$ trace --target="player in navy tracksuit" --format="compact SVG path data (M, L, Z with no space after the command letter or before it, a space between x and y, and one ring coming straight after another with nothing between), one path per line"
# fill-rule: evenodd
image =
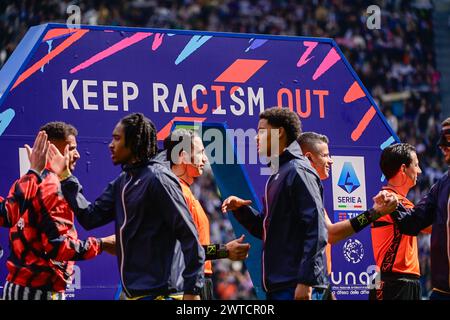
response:
M423 229L432 225L431 246L431 274L433 290L430 299L441 299L450 300L450 218L449 214L450 204L450 179L448 171L436 184L434 184L426 196L412 209L399 208L392 215L396 220L402 233L410 235L417 235ZM439 145L444 155L446 164L450 166L450 117L442 122L442 133Z
M255 236L263 240L262 265L262 274L263 285L268 299L279 300L304 299L311 299L311 287L326 287L328 283L326 269L325 247L327 243L327 232L323 212L322 185L319 177L308 161L302 154L300 147L296 140L301 131L299 118L295 113L286 108L275 107L266 110L260 114L257 143L260 155L268 154L272 162L272 167L278 162L279 167L268 179L265 190L264 209L262 215L249 206L250 201L231 196L225 200L222 206L222 212L232 211L239 222ZM278 140L271 138L276 132L269 129L278 130Z
M113 139L109 146L112 154L113 163L122 165L123 172L107 186L102 195L93 203L87 202L82 193L82 188L77 179L68 172L60 174L65 177L61 183L64 196L74 211L80 224L88 230L115 221L116 250L120 275L123 289L129 299L154 299L168 294L168 283L176 239L180 241L185 260L184 281L184 299L198 299L203 283L204 250L199 243L197 233L176 176L162 163L151 159L156 153L156 129L151 121L137 112L127 116L119 121L113 132Z

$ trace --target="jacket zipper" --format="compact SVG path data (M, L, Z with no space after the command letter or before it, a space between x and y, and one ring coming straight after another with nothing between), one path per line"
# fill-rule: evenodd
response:
M126 287L124 280L123 270L125 257L124 253L123 240L122 242L123 236L123 230L127 222L127 215L125 203L125 199L124 197L125 191L128 185L131 181L133 177L130 178L130 179L125 185L122 191L122 196L121 194L124 216L124 220L123 224L120 229L120 241L121 255L122 257L121 262L120 271L122 282L123 289L127 295L128 296L130 296L129 292Z
M266 292L268 292L268 291L265 278L266 277L265 272L265 254L266 234L266 220L268 216L268 197L267 190L268 184L273 175L271 175L267 181L265 187L265 216L263 220L263 245L264 245L262 253L262 278L263 286Z

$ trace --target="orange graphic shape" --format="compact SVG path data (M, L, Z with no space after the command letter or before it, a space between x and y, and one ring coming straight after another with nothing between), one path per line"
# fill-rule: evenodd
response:
M46 55L32 66L20 75L11 90L12 90L20 84L46 64L51 60L61 53L79 39L90 30L78 30L72 35L63 42L52 51Z
M345 103L349 103L354 101L365 96L365 94L362 89L359 85L357 81L355 81L351 86L346 93L344 97L344 101Z
M351 137L353 141L357 141L365 130L374 116L375 116L376 112L375 108L372 105L370 108L365 114L355 130L352 132Z
M78 29L57 28L56 28L54 29L52 29L47 32L43 39L43 41L45 41L61 36L72 33L76 32Z
M240 83L244 83L248 81L259 69L267 63L267 60L260 60L242 59L238 59L226 69L214 82L225 82Z

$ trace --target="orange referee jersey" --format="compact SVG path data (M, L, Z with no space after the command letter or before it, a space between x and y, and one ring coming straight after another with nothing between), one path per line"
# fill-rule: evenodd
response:
M401 234L399 229L389 214L380 218L372 224L371 230L373 251L375 260L377 265L380 269L381 273L397 273L412 274L420 276L418 253L417 237ZM414 207L414 204L406 198L398 194L395 190L385 187L382 189L392 193L398 197L400 203L407 209Z
M199 240L201 245L210 245L210 229L209 220L199 201L195 197L192 192L189 185L181 179L179 179L182 189L183 194L187 203L187 206L190 212L199 235ZM204 271L206 275L212 275L212 262L206 259Z

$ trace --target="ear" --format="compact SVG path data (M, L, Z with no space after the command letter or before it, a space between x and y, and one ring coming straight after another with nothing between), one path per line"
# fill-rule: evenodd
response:
M180 163L181 164L185 164L190 162L190 158L188 152L184 150L180 152L180 157L179 155Z
M282 139L286 136L286 132L284 128L285 127L280 127L278 128L279 132L279 138Z
M405 174L406 174L406 165L404 164L402 164L400 168L401 171Z
M313 161L311 152L307 152L304 154L309 160L309 161L313 163L315 161Z

